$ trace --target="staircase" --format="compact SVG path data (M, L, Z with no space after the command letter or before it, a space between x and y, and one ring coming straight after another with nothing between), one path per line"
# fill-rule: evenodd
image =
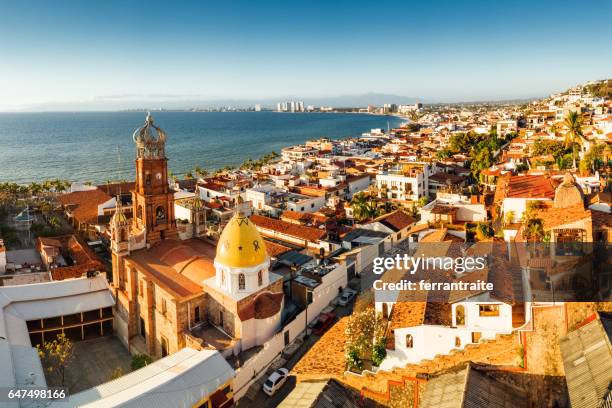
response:
M355 388L361 390L363 395L373 399L385 405L389 404L392 387L405 387L411 384L421 384L425 382L428 375L432 375L459 365L469 362L474 362L486 365L505 366L517 366L520 347L516 334L498 334L494 340L483 340L479 343L466 345L463 349L455 349L446 355L437 355L432 359L425 359L416 364L410 364L400 368L395 368L390 371L380 370L373 375L356 376L350 375L345 375L342 381ZM419 394L414 396L415 405L418 402Z

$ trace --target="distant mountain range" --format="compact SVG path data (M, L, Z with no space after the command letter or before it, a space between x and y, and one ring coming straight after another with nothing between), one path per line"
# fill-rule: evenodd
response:
M470 103L470 101L460 102L442 102L415 97L381 93L366 93L362 94L318 97L307 97L291 96L257 99L201 98L197 95L172 95L161 94L143 95L133 94L100 96L84 101L43 103L12 109L18 111L107 111L159 109L176 110L187 110L195 108L208 108L231 107L240 109L251 108L258 104L265 108L276 108L277 103L287 101L303 101L305 106L312 105L317 106L331 106L336 108L353 107L381 106L387 103L402 104L413 104L417 102L428 104L439 104ZM520 100L506 101L473 101L473 103L497 103L527 101L536 98L528 98Z
M96 97L86 101L42 103L23 107L15 110L30 111L107 111L137 109L166 109L177 110L184 109L225 107L246 108L253 107L258 104L265 108L275 108L278 102L289 101L303 101L305 105L341 107L366 107L370 105L381 106L386 103L405 104L410 104L423 101L418 98L391 94L375 93L322 97L308 97L290 96L256 99L200 98L196 95L113 95Z

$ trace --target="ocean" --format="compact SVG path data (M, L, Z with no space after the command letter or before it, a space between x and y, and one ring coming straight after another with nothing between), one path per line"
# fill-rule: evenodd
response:
M109 180L133 180L135 151L132 135L133 131L144 123L146 112L55 112L51 113L0 113L0 181L23 183L57 178L84 182L103 183ZM209 171L229 165L238 165L248 158L256 159L274 150L280 153L281 148L321 137L340 138L359 135L373 128L397 127L403 120L395 117L360 114L323 113L282 113L266 112L152 112L156 124L167 132L166 152L170 171L179 176L199 166Z

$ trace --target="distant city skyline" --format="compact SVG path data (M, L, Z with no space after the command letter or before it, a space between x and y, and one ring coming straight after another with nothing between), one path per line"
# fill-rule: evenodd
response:
M182 2L177 4L149 1L90 3L74 1L47 2L43 1L15 2L0 0L0 111L41 110L115 110L146 107L186 108L209 102L230 101L268 106L287 100L302 100L308 105L317 100L376 93L429 103L503 100L537 98L569 88L577 83L610 77L612 32L608 29L612 3L592 1L578 2L541 1L536 4L527 1L502 3L445 1L432 4L397 2L310 2L301 4L278 2ZM405 103L401 100L387 100L391 103Z

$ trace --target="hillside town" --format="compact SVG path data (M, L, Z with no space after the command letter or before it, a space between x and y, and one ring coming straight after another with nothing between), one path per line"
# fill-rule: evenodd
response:
M171 137L150 113L132 134L135 150L134 179L100 184L54 180L28 184L0 183L0 361L0 386L66 387L70 395L47 406L322 407L509 407L602 407L612 404L612 273L608 248L612 240L612 80L587 82L540 100L524 103L422 104L360 108L363 112L399 116L405 121L399 128L373 129L359 136L341 139L322 137L230 167L214 170L197 167L177 177L169 172ZM377 259L405 254L436 258L484 257L482 269L416 268L410 273L394 267L379 275L374 268ZM404 291L377 290L376 285L404 280L446 283L491 282L494 290ZM301 102L277 107L288 112L308 110ZM36 406L14 401L9 407Z

